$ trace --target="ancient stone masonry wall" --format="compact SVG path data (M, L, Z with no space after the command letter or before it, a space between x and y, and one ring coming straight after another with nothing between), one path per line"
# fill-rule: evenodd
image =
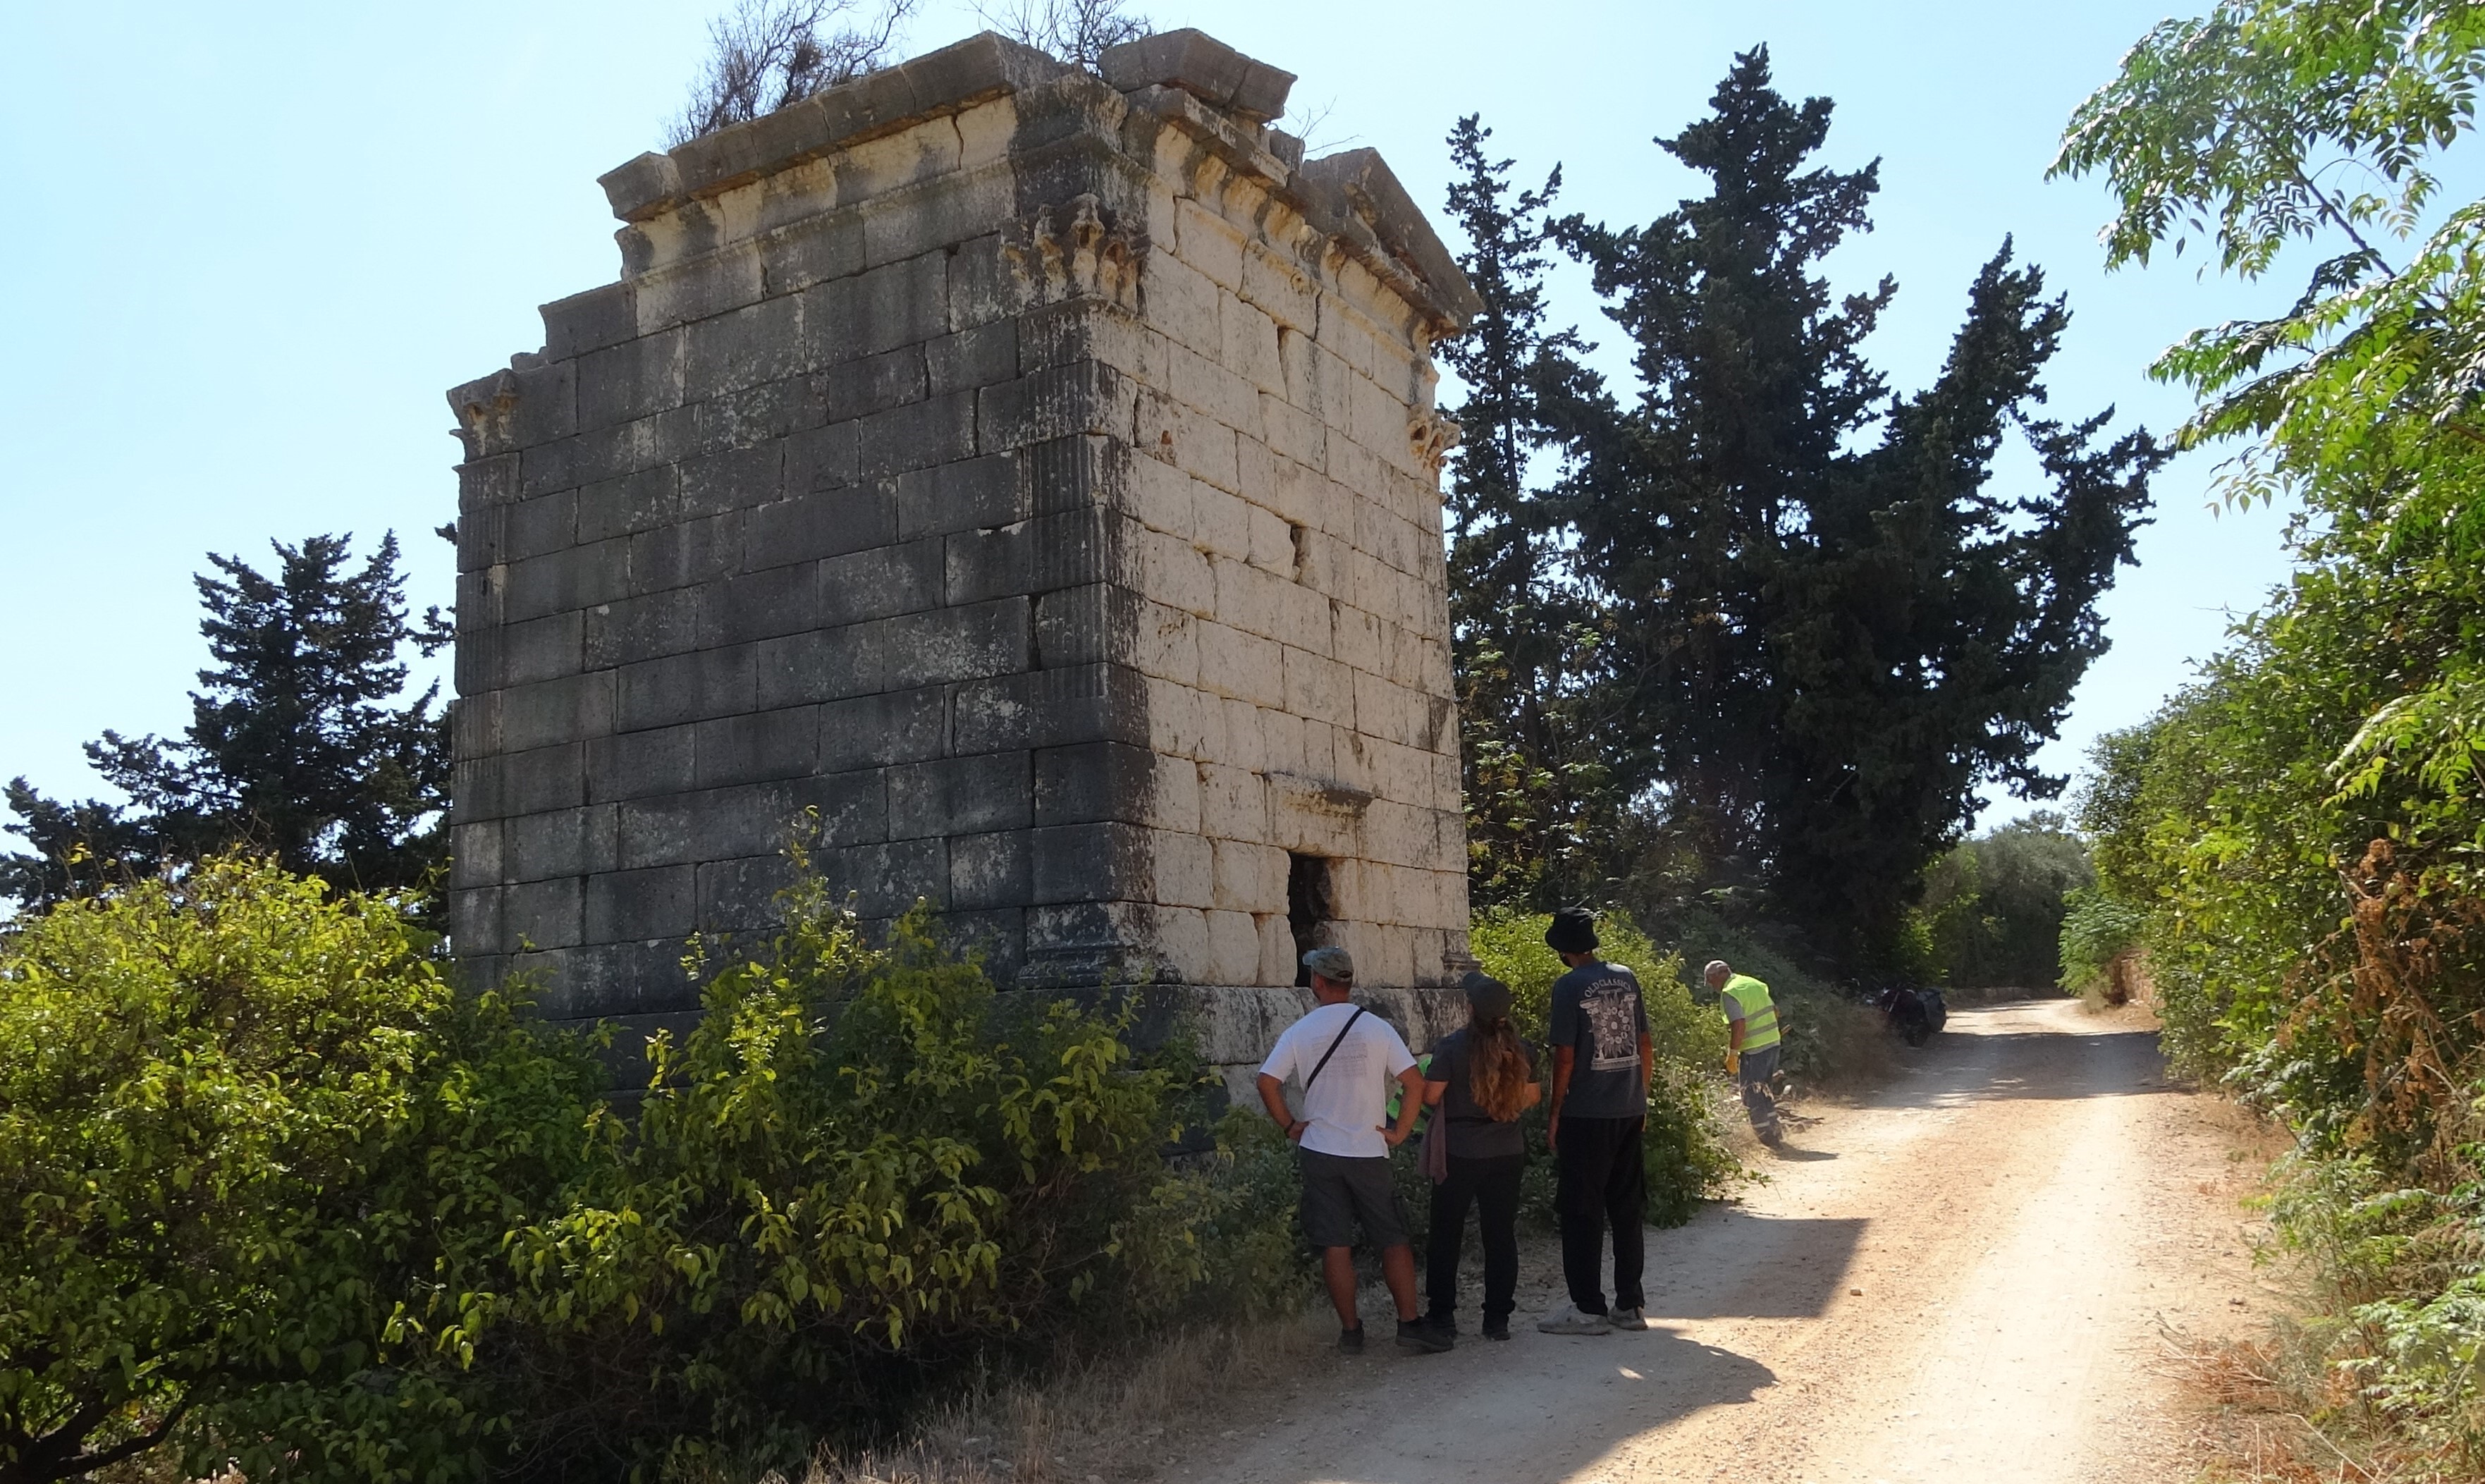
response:
M986 35L612 173L623 278L545 308L546 346L450 394L462 429L452 946L478 973L538 969L556 1015L667 1018L696 1007L678 962L686 935L768 928L789 825L815 810L822 867L876 920L926 896L1018 986L1161 983L1197 1008L1215 1060L1247 1062L1299 1006L1294 963L1305 942L1341 942L1420 1037L1465 956L1464 866L1437 473L1455 430L1434 414L1431 343L1472 314L1473 294L1401 187L1370 151L1302 162L1299 145L1270 127L1291 78L1189 31L1107 52L1100 78Z

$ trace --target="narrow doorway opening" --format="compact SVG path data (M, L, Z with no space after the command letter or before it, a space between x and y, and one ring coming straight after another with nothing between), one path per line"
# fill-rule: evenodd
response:
M1329 862L1322 857L1290 853L1288 879L1288 917L1296 957L1295 984L1298 987L1309 986L1310 973L1301 964L1302 955L1327 943L1326 926L1331 914Z

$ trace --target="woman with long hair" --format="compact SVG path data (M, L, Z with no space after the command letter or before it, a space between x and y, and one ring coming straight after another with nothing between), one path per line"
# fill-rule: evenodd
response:
M1426 1075L1426 1103L1444 1123L1434 1136L1447 1138L1446 1176L1434 1185L1430 1208L1427 1325L1446 1335L1455 1334L1458 1274L1468 1208L1475 1205L1486 1261L1482 1333L1488 1339L1508 1340L1518 1265L1516 1217L1526 1152L1518 1115L1541 1099L1543 1089L1536 1075L1536 1049L1517 1035L1511 1022L1512 994L1506 983L1480 973L1469 973L1461 983L1469 1003L1469 1024L1436 1043Z

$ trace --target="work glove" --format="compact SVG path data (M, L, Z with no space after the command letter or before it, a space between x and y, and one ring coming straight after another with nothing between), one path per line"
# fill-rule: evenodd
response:
M1739 1052L1731 1049L1726 1055L1725 1065L1727 1074L1731 1077L1739 1076Z

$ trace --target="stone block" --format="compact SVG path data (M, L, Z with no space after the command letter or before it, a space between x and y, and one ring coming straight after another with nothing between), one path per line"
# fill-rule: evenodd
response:
M1261 775L1216 763L1203 762L1197 766L1201 832L1210 838L1251 843L1265 842L1270 838L1270 809L1267 783Z
M1195 835L1200 832L1202 818L1199 778L1196 765L1188 758L1155 756L1152 760L1147 791L1142 796L1138 819L1154 828Z
M505 809L511 814L529 814L582 806L586 803L585 743L570 743L506 755L501 760Z
M700 590L682 588L597 606L584 615L586 666L589 669L607 669L687 651L696 646L702 595Z
M888 797L888 833L892 838L976 834L1024 828L1033 821L1031 756L1027 751L936 759L888 767L885 780Z
M685 399L695 401L794 375L805 369L801 317L804 301L800 296L788 295L765 299L685 327Z
M1146 747L1149 734L1146 682L1133 671L1117 665L1098 664L1008 674L955 687L951 695L950 746L961 754L1054 747L1092 742L1121 742Z
M819 753L820 720L817 706L799 706L722 718L696 725L695 784L707 787L807 776L815 770Z
M976 435L981 452L988 454L1082 434L1126 435L1131 426L1137 387L1116 370L1092 360L1048 369L981 389L976 395Z
M1121 574L1119 524L1101 510L1089 509L1046 516L995 529L967 532L946 536L944 549L945 601L954 606L1011 595L1041 593L1110 580Z
M874 265L914 259L991 233L1017 214L1013 173L1006 165L935 176L874 201L863 212L865 261Z
M963 391L900 406L856 421L857 467L860 477L869 479L937 466L971 457L975 451L975 393Z
M947 696L940 686L880 694L826 703L821 708L820 766L824 773L880 767L941 756L947 751Z
M1165 460L1181 470L1223 489L1241 491L1236 430L1164 394L1144 388L1137 396L1134 420L1134 446L1140 453Z
M1147 900L1151 896L1149 833L1141 826L1109 822L1042 827L1031 830L1031 904Z
M591 428L632 422L684 403L686 335L677 328L627 342L583 355L576 361L577 413L580 427Z
M548 359L565 360L634 338L638 334L634 287L626 281L599 287L539 307L545 330L544 353Z
M614 717L615 690L612 672L596 672L509 688L500 693L500 747L513 751L581 740L611 731Z
M1032 821L1039 825L1102 822L1111 820L1145 823L1153 810L1156 782L1155 758L1146 750L1124 743L1101 741L1040 749L1032 755Z
M858 426L851 422L803 431L784 439L780 492L789 498L848 487L860 481Z
M574 610L528 621L511 623L494 631L492 648L498 660L497 685L521 685L577 674L582 668L582 615Z
M898 538L908 539L1007 525L1025 519L1034 512L1021 470L1021 454L1005 454L969 459L902 474L892 483Z
M583 883L576 877L521 882L505 889L503 894L503 932L505 944L511 948L558 949L581 943Z
M1206 909L1215 901L1214 851L1210 840L1198 835L1169 830L1155 830L1149 834L1152 899L1162 905Z
M888 646L887 684L897 688L1012 675L1031 668L1031 605L1025 597L1014 597L964 607L935 610L885 620Z
M746 571L836 557L889 544L896 539L896 505L891 491L884 486L858 486L817 491L771 503L747 512L740 566Z
M990 386L1012 379L1019 373L1017 329L1014 320L1001 319L954 332L926 344L923 347L930 395Z
M792 864L780 853L701 864L697 866L693 910L696 929L703 933L747 931L774 926L783 920L776 897L792 883Z
M534 498L519 500L501 508L504 561L517 562L576 545L576 493L572 490L560 490Z
M679 516L678 473L671 464L663 464L584 485L576 494L576 539L588 543L663 527Z
M953 837L948 840L949 904L953 912L1017 908L1025 905L1032 895L1032 853L1030 834L1024 829Z
M888 839L885 775L881 770L866 769L796 780L785 785L791 817L800 819L805 830L815 829L819 845L833 847L879 842Z
M463 961L503 952L506 947L503 910L505 893L503 888L496 886L450 893L450 935L451 950Z
M1286 685L1286 651L1277 642L1215 622L1200 620L1192 624L1199 654L1199 688L1213 695L1249 701L1260 706L1292 706Z
M592 739L587 744L585 764L587 799L593 803L652 796L688 790L693 786L696 767L696 724L619 733Z
M935 252L875 267L866 272L819 284L796 296L802 301L806 363L823 368L938 339L948 332L946 260Z
M1332 660L1290 646L1283 650L1283 704L1287 709L1303 716L1324 720L1338 726L1352 728L1355 719L1353 672Z
M1271 846L1240 839L1214 839L1214 904L1217 908L1247 913L1281 913L1286 904L1288 866L1286 852Z
M617 675L617 722L619 730L630 731L749 712L755 704L754 651L750 646L726 649L696 652L628 665L607 676Z
M820 283L860 273L863 266L863 231L860 213L851 208L821 210L784 226L761 240L766 290L771 296L797 292Z
M910 910L918 900L928 901L935 910L947 908L950 880L946 840L931 838L882 843L823 852L819 863L833 892L851 895L857 911L868 918L890 918Z
M1253 984L1259 982L1261 953L1257 924L1250 913L1213 910L1206 913L1209 969L1204 976L1207 983L1222 985Z
M750 448L730 449L683 461L680 467L680 499L683 517L694 518L752 508L778 498L782 485L785 451L782 440Z
M611 806L590 806L520 816L504 821L504 870L508 880L523 882L574 876L613 866L615 818Z
M833 627L915 613L941 605L944 579L944 544L936 537L877 546L823 561L816 570L818 623Z
M738 571L743 545L744 512L731 511L696 519L683 519L628 536L629 591L636 596L685 589L703 589Z
M886 672L886 645L866 626L853 626L791 634L752 645L756 706L767 709L864 696L883 690Z
M707 587L699 615L701 647L718 648L817 628L822 625L819 570L804 563L731 576Z
M682 938L702 925L696 916L698 867L685 865L638 870L605 872L587 878L584 890L584 942L597 944L663 937Z
M1151 86L1175 87L1248 123L1260 124L1282 115L1295 75L1247 57L1195 29L1186 28L1152 35L1104 50L1098 62L1100 72L1114 87L1128 93Z
M613 806L617 821L617 857L614 865L622 870L686 865L771 853L782 849L801 813L792 792L784 783L752 784L625 801Z
M457 823L451 830L451 880L453 887L498 882L504 878L503 828L498 819L478 823Z
M910 344L883 353L842 362L817 373L811 381L826 422L842 423L922 399L929 396L924 346Z
M507 565L501 595L503 620L513 624L549 615L586 608L625 594L628 590L629 564L627 543L614 540L555 551Z

